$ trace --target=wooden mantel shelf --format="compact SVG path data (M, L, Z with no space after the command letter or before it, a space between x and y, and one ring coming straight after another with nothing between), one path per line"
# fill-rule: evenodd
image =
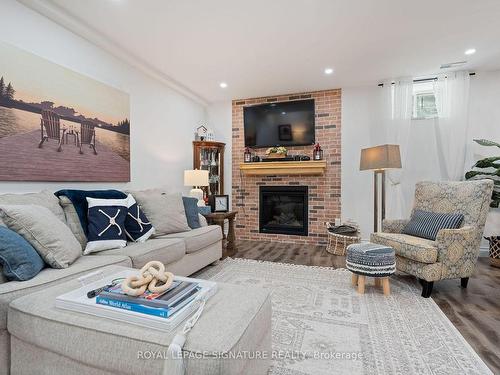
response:
M326 168L326 163L325 159L320 161L291 161L261 162L241 163L240 168L241 172L246 175L320 175L324 175Z

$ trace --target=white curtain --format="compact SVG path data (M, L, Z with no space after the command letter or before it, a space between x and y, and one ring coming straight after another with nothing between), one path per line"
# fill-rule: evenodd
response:
M436 121L436 139L440 161L441 171L443 179L455 181L463 179L465 170L466 151L468 123L469 89L470 79L468 72L455 72L438 76L434 87L438 117Z
M392 81L385 82L381 91L383 115L382 116L382 130L381 134L382 138L378 137L378 144L396 144L400 146L402 169L386 170L387 179L386 194L387 198L386 217L391 218L403 218L408 215L410 203L408 197L404 197L404 185L405 168L407 163L407 159L413 104L412 100L413 92L413 79L409 76Z

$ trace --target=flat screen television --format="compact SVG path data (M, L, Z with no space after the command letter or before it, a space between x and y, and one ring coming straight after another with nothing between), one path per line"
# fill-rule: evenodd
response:
M245 147L257 147L289 146L310 145L315 143L315 112L314 99L293 101L268 103L259 105L244 107L244 125Z

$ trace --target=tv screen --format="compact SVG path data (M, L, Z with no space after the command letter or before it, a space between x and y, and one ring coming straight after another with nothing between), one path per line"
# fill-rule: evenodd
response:
M245 147L251 147L295 146L302 145L309 145L315 143L315 108L313 99L308 100L268 103L259 105L244 107L244 125Z

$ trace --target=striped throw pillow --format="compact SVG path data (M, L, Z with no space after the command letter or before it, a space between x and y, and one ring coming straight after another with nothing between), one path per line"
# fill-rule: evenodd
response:
M402 233L431 240L435 240L440 229L456 229L460 228L464 218L462 214L453 214L437 213L420 210L414 210L411 218L407 225L404 228Z

